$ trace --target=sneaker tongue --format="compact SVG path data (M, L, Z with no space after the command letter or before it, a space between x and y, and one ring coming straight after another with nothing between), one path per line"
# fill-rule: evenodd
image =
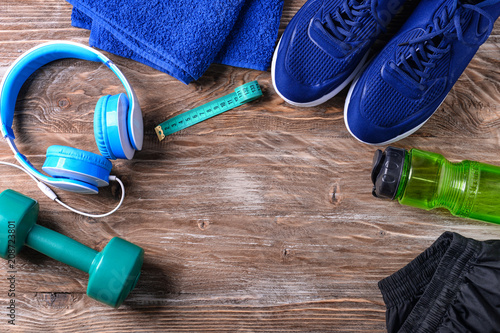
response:
M450 17L455 11L457 7L459 4L455 1L457 0L445 0L441 6L436 12L436 13L434 17L439 17L441 20L441 22L449 21ZM469 1L473 1L475 0L471 0Z

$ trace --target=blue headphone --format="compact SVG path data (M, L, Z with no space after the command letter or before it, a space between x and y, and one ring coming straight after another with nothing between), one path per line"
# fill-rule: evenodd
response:
M49 42L38 46L28 51L15 61L4 76L0 86L0 123L2 135L7 141L17 160L27 172L46 184L69 191L89 194L98 193L98 187L107 186L109 182L112 165L108 159L132 159L136 150L141 150L143 143L143 124L142 113L136 96L130 84L120 70L103 54L89 47L71 42ZM114 96L107 95L100 98L96 106L94 116L94 132L97 145L101 155L66 146L51 146L47 150L45 163L42 168L50 177L38 171L17 148L14 142L15 137L12 126L16 101L21 87L31 74L44 65L55 60L66 58L74 58L104 63L118 77L125 88L126 94L122 93Z

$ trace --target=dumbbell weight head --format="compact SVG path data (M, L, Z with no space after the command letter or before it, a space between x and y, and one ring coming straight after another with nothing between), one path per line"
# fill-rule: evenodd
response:
M99 301L114 307L120 306L130 292L135 286L139 278L141 269L143 262L144 253L143 249L138 246L115 236L95 258L89 272L89 279L87 289L87 295Z
M28 234L31 229L36 223L39 210L39 205L36 201L26 196L9 189L0 193L0 256L5 259L13 259L19 252L24 245Z

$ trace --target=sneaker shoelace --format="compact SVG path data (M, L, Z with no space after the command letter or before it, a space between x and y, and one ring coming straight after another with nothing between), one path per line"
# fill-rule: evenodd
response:
M331 13L330 15L326 15L325 30L329 32L338 42L338 43L344 50L348 51L365 41L376 34L368 36L356 36L354 29L362 26L361 18L372 15L376 23L374 26L375 31L385 31L385 24L376 14L375 1L365 0L366 1L346 0L343 3L341 8L336 8L335 12ZM351 43L350 45L347 41Z
M422 91L427 87L423 83L430 75L429 70L436 66L435 60L440 59L451 50L451 40L457 39L466 45L473 46L464 40L462 25L466 22L463 22L461 14L466 10L471 10L476 12L488 20L488 30L491 32L494 23L488 14L483 10L476 6L467 4L459 5L457 0L455 0L454 9L451 14L445 13L446 18L443 23L439 17L434 17L432 25L428 27L424 35L404 43L399 44L399 46L410 45L409 56L400 55L400 65L392 67L400 74L406 75L412 78L415 86ZM481 45L488 37L490 33L485 33L477 45Z

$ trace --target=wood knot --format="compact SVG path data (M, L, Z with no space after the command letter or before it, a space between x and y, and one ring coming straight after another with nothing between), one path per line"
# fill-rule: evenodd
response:
M281 252L281 256L283 261L288 261L292 259L292 253L291 249L287 248L283 248Z
M198 223L198 227L202 230L204 230L208 229L210 224L209 221L199 221Z
M340 194L340 187L338 183L334 183L330 188L329 193L329 202L336 206L339 205L342 199L342 198Z
M46 307L55 308L66 308L72 305L76 300L76 299L72 293L64 292L51 293L47 292L38 293L34 296Z
M67 108L70 106L71 106L71 100L70 102L69 98L63 97L65 98L62 98L57 101L57 105L62 109Z

